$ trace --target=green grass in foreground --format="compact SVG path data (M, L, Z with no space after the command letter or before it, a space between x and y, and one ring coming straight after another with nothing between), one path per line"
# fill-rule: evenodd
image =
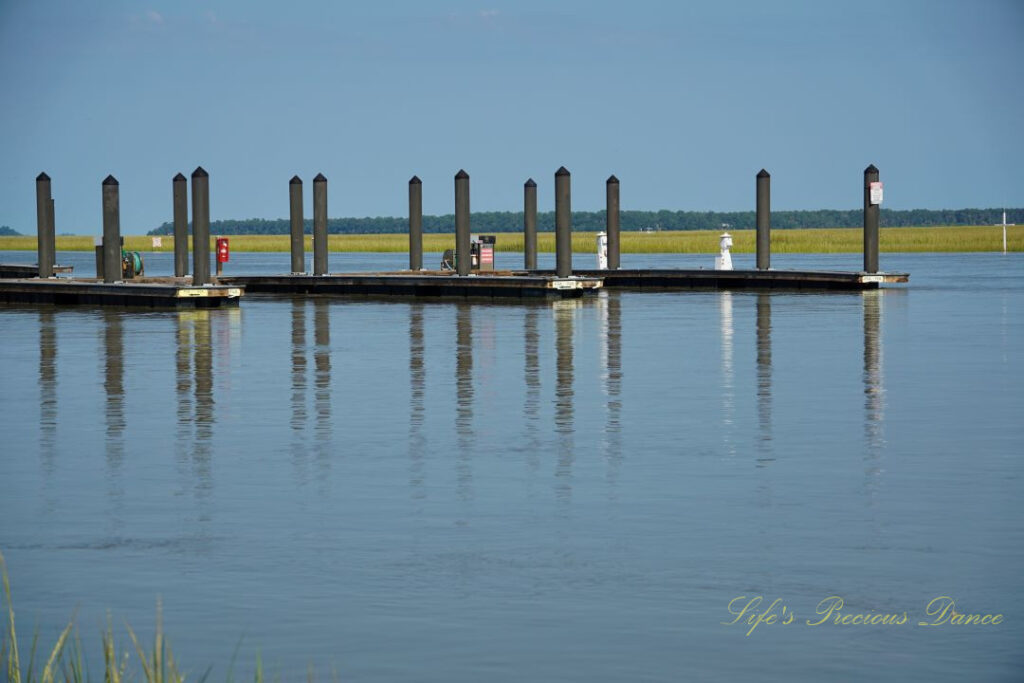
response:
M880 247L882 252L990 252L1002 250L1002 228L998 226L903 228L881 228ZM858 228L777 230L772 232L772 253L858 253L862 251L862 230ZM621 233L621 253L717 253L719 231L663 231L653 233L625 232ZM335 252L407 252L409 237L405 234L382 234L378 235L329 235L329 250ZM288 252L291 248L289 235L230 235L230 249L235 252ZM153 252L173 252L174 240L168 236L162 237L162 246L154 249L151 236L125 236L125 248L132 251ZM93 251L92 236L57 236L56 245L59 251ZM454 234L426 234L423 246L425 252L440 252L454 247ZM497 233L496 250L506 252L523 252L522 233ZM37 250L36 238L32 236L10 237L0 237L0 250ZM753 253L755 249L755 232L751 230L734 231L734 253ZM573 232L573 250L580 253L596 252L596 232ZM1008 226L1007 231L1008 251L1024 252L1024 226ZM538 235L538 249L542 252L554 253L554 233L545 232ZM312 236L305 236L305 250L312 252ZM211 254L214 246L211 237Z
M19 647L9 580L3 555L0 552L0 574L6 611L0 645L0 671L6 674L7 683L88 683L93 680L73 616L52 647L44 647L42 654L45 661L41 672L37 666L38 632L33 635L26 659L22 660L23 642ZM130 625L125 627L138 660L137 664L130 666L130 654L127 649L118 650L109 614L101 640L103 663L102 682L107 683L128 683L139 680L149 683L185 683L188 674L179 667L162 629L161 607L158 601L154 641L149 651L140 643ZM261 656L257 654L253 677L254 683L264 683L264 671ZM226 673L226 683L233 683L234 655ZM195 680L205 683L212 670L211 666ZM311 666L304 675L308 682L314 680L314 672ZM338 679L336 672L332 672L332 681ZM137 677L140 669L142 678Z

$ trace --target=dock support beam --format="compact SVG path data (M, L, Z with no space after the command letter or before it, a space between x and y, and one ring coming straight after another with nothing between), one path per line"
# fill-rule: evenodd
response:
M291 274L300 274L305 272L304 239L303 185L301 179L296 175L291 178L289 185L290 233Z
M324 275L328 273L328 241L327 214L328 210L327 203L327 179L321 172L313 180L313 209L314 213L313 226L313 254L314 275Z
M620 267L620 184L617 178L613 174L606 182L606 224L608 269L617 271Z
M455 186L455 221L456 243L456 267L458 276L465 276L470 274L471 268L470 228L470 189L469 185L470 177L464 170L460 170L455 176L454 182Z
M529 270L537 270L537 184L530 178L524 183L524 269Z
M55 231L52 202L51 187L51 181L48 175L43 171L36 179L37 217L37 252L38 278L48 278L53 276L53 268L55 261Z
M185 277L188 273L188 215L187 180L183 174L179 173L174 176L172 183L174 257L174 277Z
M210 237L209 196L209 179L208 174L201 166L196 168L191 177L192 187L193 233L193 286L205 285L210 283L210 268L209 241Z
M758 270L770 270L770 174L763 169L756 175L756 266Z
M408 191L409 197L409 269L414 271L423 270L422 243L422 182L415 174L409 181Z
M566 278L572 275L571 207L571 196L570 173L563 165L555 174L555 220L556 274L557 278Z
M879 229L880 205L871 203L870 190L871 182L879 182L879 170L872 164L864 170L863 205L863 218L864 224L863 235L864 269L865 273L877 273L879 265Z
M113 283L122 280L121 263L121 249L119 219L119 183L112 175L108 175L102 184L103 234L103 279L105 283Z

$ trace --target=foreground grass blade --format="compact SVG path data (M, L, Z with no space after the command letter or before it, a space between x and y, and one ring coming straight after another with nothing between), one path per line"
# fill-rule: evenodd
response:
M0 577L2 577L3 590L8 609L8 638L9 642L8 663L8 682L13 683L21 683L21 674L18 649L15 626L15 619L8 575L5 561L2 553L0 553Z

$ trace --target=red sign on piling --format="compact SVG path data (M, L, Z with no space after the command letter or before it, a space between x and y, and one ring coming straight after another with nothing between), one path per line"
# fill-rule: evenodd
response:
M229 243L227 238L217 238L216 242L217 260L220 263L224 263L229 261Z

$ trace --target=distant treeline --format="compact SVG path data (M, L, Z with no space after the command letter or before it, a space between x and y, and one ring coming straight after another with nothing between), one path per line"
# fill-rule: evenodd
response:
M668 230L719 230L725 225L734 230L755 229L755 212L621 211L621 230L632 231L645 229ZM914 210L881 209L881 223L882 227L912 227L996 224L1002 222L1002 209ZM862 209L849 210L785 211L771 212L772 229L830 228L859 227L863 225ZM328 220L328 234L370 234L399 233L408 231L408 217L377 217L373 218L332 218ZM211 234L239 235L250 234L289 234L290 224L287 219L218 220L211 223ZM471 215L471 229L476 233L521 232L523 224L523 212L476 212ZM572 213L573 230L600 231L605 229L605 211ZM454 214L437 216L423 215L423 230L427 233L448 233L454 231ZM538 213L538 230L554 231L554 212ZM1024 209L1007 209L1007 222L1021 224L1024 220ZM147 234L152 235L173 235L173 223L166 222ZM312 219L306 219L304 229L306 234L312 234Z
M6 226L0 226L0 236L21 236L21 233L20 233L5 225Z

